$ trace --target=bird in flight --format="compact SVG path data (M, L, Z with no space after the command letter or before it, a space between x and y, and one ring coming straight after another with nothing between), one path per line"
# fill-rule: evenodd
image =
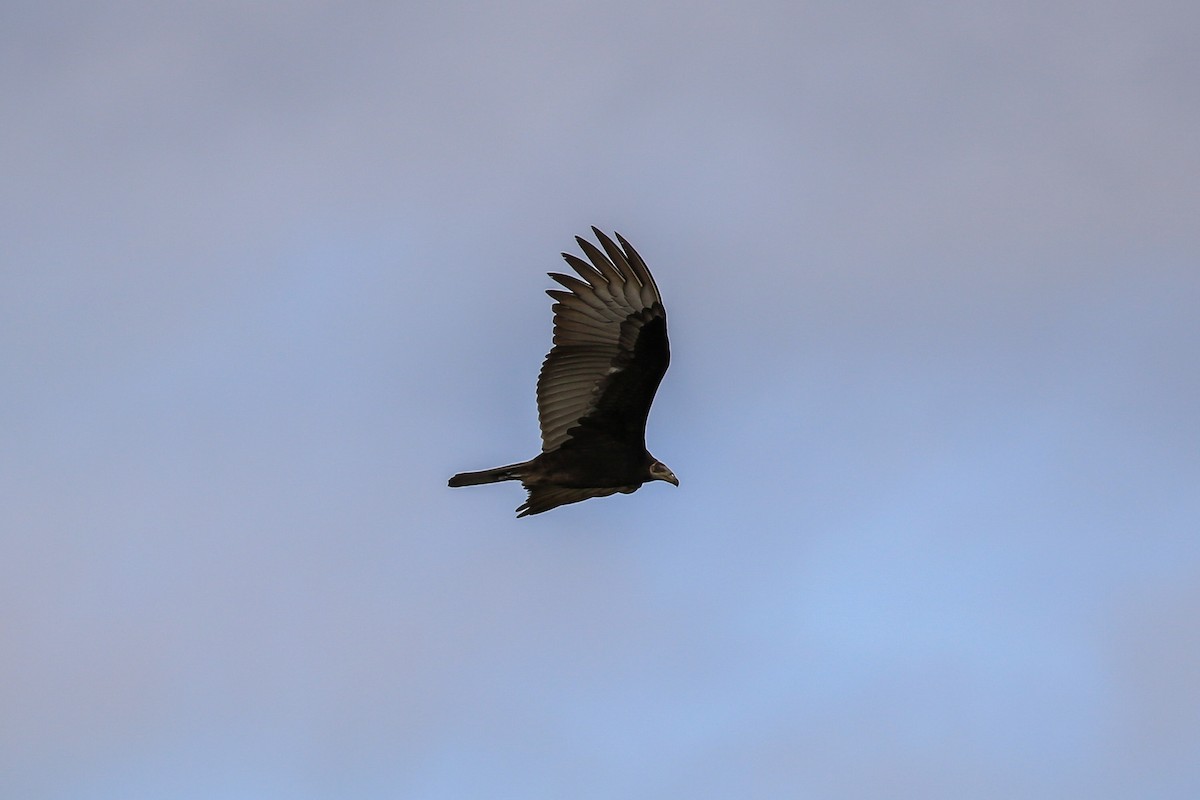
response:
M518 517L541 513L559 506L616 493L634 493L644 482L660 480L680 485L671 470L647 451L644 439L647 417L656 391L670 362L665 310L656 284L639 253L618 233L619 246L597 228L591 228L603 250L580 236L575 239L588 260L564 252L562 256L579 277L549 272L549 276L567 290L546 290L555 301L553 346L543 362L537 383L537 401L543 451L531 460L476 472L459 473L448 480L451 488L519 479L528 493L527 501L517 508Z

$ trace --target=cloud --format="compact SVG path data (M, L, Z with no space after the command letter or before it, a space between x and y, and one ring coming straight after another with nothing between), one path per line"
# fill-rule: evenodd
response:
M1197 128L1192 12L1175 4L928 7L919 4L648 7L535 3L486 7L308 3L175 5L13 9L0 29L4 258L0 279L1 452L0 622L10 657L0 664L0 786L8 796L402 796L876 796L896 789L926 796L1193 796L1194 640L1185 633L1196 563L1195 427ZM671 312L673 362L650 421L649 443L683 481L516 523L517 487L445 490L451 472L531 456L538 446L532 384L549 340L548 272L590 223L627 234L653 266Z

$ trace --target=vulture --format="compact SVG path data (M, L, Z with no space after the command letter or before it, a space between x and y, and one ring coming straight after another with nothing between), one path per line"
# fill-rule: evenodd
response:
M537 382L537 404L543 451L531 460L486 470L456 474L449 481L450 488L519 479L528 493L528 499L516 509L518 517L541 513L556 507L618 492L633 493L645 482L659 480L680 485L674 473L645 449L645 426L652 401L670 361L666 314L656 283L639 253L619 234L615 234L620 246L593 226L600 248L580 236L575 239L588 260L566 253L561 255L579 277L549 272L549 276L567 290L546 290L554 302L553 346L544 361Z

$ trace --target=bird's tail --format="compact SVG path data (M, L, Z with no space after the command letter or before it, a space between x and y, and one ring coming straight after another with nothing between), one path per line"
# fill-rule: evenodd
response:
M523 476L524 470L528 465L528 461L475 472L466 472L457 474L450 478L448 483L449 487L458 487L485 484L510 480L520 480Z

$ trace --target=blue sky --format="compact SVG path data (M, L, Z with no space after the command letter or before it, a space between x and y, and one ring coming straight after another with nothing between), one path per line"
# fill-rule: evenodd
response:
M1200 790L1200 261L1199 12L1185 3L881 3L619 4L143 3L9 4L0 15L0 232L0 633L0 795L26 798L1195 797ZM650 419L649 446L682 480L517 521L515 484L449 491L449 474L529 458L539 446L532 389L551 334L548 272L590 225L622 232L651 264L669 309L674 358Z

